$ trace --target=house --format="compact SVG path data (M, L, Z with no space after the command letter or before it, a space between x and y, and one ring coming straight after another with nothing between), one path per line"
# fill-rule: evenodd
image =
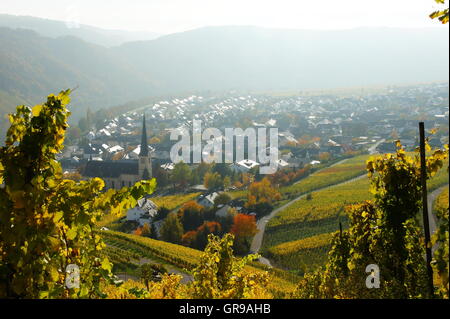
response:
M232 206L226 205L220 205L218 210L215 213L216 217L226 218L228 216L228 212L231 207Z
M174 169L175 165L174 163L170 162L171 163L166 163L160 166L163 170L168 171L172 171Z
M146 223L150 224L152 219L157 213L157 207L155 203L149 199L145 198L140 199L135 207L127 211L126 220L130 221L134 221L138 222L141 227Z
M286 132L282 132L278 134L279 142L278 142L280 146L284 146L290 143L292 144L296 144L297 142L293 134L287 131Z
M141 145L138 145L137 147L130 152L128 154L129 158L136 159L138 159L141 151ZM153 154L154 150L154 148L150 146L148 146L149 151Z
M278 159L276 162L278 167L278 169L283 169L289 167L289 163L282 159Z
M260 164L255 161L248 159L244 159L244 160L234 163L230 165L230 169L234 171L235 172L247 172L251 170L253 168L259 166L259 165Z
M218 192L213 192L213 193L202 195L200 195L197 201L197 203L207 208L213 207L214 205L214 201L219 194Z
M93 157L101 157L102 153L103 153L101 149L99 148L94 147L90 142L88 145L83 148L83 158L85 159L89 159Z

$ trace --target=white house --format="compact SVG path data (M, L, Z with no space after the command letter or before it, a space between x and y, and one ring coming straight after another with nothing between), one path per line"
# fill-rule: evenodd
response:
M175 165L176 164L169 162L171 163L166 163L160 166L163 170L168 171L172 171L174 169Z
M152 201L143 197L142 199L138 200L138 204L132 209L128 210L126 219L129 221L137 221L142 227L146 223L150 223L152 219L157 213L157 208L156 204Z
M213 207L215 198L220 194L216 192L213 192L213 193L206 195L200 195L199 199L197 200L198 204L199 204L207 208Z
M244 160L234 163L230 165L230 169L237 172L247 172L251 169L255 167L259 166L259 163L255 161L248 159L244 159Z

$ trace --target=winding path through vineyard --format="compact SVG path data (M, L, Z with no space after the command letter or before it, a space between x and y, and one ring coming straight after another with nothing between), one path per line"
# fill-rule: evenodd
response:
M436 221L436 217L433 211L433 204L438 195L446 188L450 186L447 184L439 188L428 194L427 202L428 208L428 212L430 229L430 233L433 234L436 230L437 226ZM434 254L434 252L437 247L436 245L432 247L432 251Z
M266 225L269 221L272 218L279 212L285 209L289 206L301 199L307 196L309 194L304 194L290 201L284 205L274 210L268 215L258 220L257 225L258 233L254 237L251 244L250 251L257 254L261 247ZM361 175L350 179L340 183L312 190L315 191L319 191L327 189L355 181L362 178L367 177L366 173ZM264 264L268 266L272 266L269 260L264 257L260 257L259 260L262 264Z

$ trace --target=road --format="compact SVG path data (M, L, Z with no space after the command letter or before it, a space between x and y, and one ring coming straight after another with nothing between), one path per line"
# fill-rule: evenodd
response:
M269 221L272 218L279 212L285 209L297 201L307 196L308 192L292 200L280 207L272 211L269 215L265 216L258 220L257 225L258 233L254 237L252 241L250 249L251 253L258 253L261 247L266 225ZM331 188L337 186L352 182L362 178L367 177L367 173L362 175L358 176L340 183L320 188L313 190L315 192ZM272 266L267 258L262 257L258 260L262 263L268 266Z
M368 149L370 155L371 154L375 154L377 153L376 149L378 146L380 144L386 141L384 140L386 139L381 139Z

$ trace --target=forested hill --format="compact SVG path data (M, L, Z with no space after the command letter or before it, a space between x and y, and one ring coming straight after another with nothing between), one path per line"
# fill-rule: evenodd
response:
M75 118L89 106L92 110L154 95L192 91L199 92L211 90L299 90L311 88L324 88L448 80L448 28L410 29L369 28L335 31L276 30L253 27L208 27L161 37L156 40L133 42L110 48L93 44L72 36L50 38L31 31L20 29L0 28L0 104L2 122L4 112L12 110L17 102L36 103L48 94L62 89L79 87L73 94L72 110Z
M58 37L71 35L92 43L108 47L116 46L127 42L139 40L151 40L156 38L161 35L153 32L137 31L109 30L76 23L69 21L60 21L28 16L20 16L5 14L0 14L0 27L19 28L32 30L44 36L55 38ZM77 17L68 15L67 17L69 20Z
M15 107L11 103L21 102L36 103L41 100L50 93L57 93L62 89L78 87L73 94L72 112L83 112L89 106L94 109L105 106L110 106L136 99L137 96L148 96L153 94L152 88L151 77L145 76L126 60L107 48L86 42L75 37L69 36L55 39L41 36L33 31L21 29L15 30L0 27L0 109L2 113L2 121L4 121L4 112L10 111Z

